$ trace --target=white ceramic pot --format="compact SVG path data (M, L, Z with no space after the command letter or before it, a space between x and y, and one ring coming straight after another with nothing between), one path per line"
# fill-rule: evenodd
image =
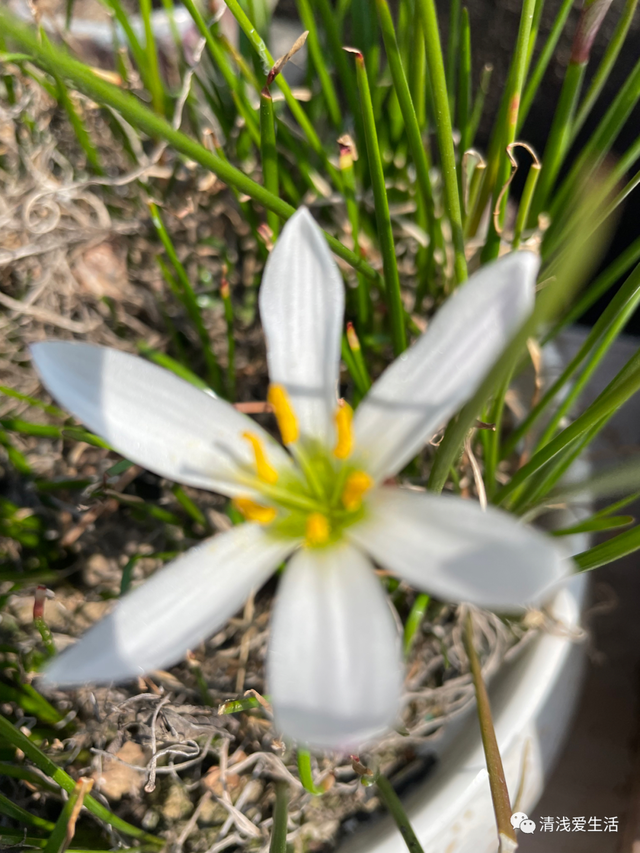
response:
M557 621L556 630L542 632L513 660L499 670L489 686L495 728L514 811L532 812L560 750L578 700L586 658L584 644L576 641L587 590L587 576L577 574L555 596L549 609ZM418 838L427 853L495 853L498 842L484 755L475 708L451 723L440 742L434 745L438 763L426 781L406 798L405 807ZM399 853L403 844L396 827L389 817L369 827L365 827L339 847L339 853ZM576 551L589 546L584 538Z

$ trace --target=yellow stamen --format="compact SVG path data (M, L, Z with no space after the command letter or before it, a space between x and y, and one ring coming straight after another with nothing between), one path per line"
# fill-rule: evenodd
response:
M259 437L253 433L247 432L243 432L242 437L251 443L254 453L257 474L260 480L270 484L275 484L278 479L278 474L268 461L261 441Z
M258 503L249 498L238 497L233 500L233 504L240 513L244 516L246 520L256 522L259 524L268 524L273 521L277 514L276 507L265 506Z
M362 499L365 493L373 487L374 481L368 474L363 471L353 471L347 478L341 497L342 503L347 511L355 511L359 509L362 503Z
M293 443L299 438L299 432L297 419L286 390L282 385L272 383L269 387L267 399L273 408L284 445L288 445Z
M307 545L313 546L325 544L328 541L330 533L330 526L329 521L326 516L318 512L314 512L309 515L306 520L305 541Z
M337 441L333 452L335 457L339 459L347 459L351 454L353 447L353 432L352 428L353 410L344 400L335 412L335 421L337 433Z

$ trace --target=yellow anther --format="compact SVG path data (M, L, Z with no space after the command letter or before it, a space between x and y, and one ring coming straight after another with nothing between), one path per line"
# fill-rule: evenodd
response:
M353 410L344 400L335 412L335 420L337 435L337 441L333 452L335 457L339 459L347 459L351 454L353 447L353 432L352 428Z
M247 432L243 432L242 437L251 443L254 452L255 462L258 478L264 482L271 484L275 484L278 479L278 474L268 461L261 441L259 437L253 433Z
M238 497L233 500L233 504L240 513L244 516L246 520L256 522L259 524L268 524L273 521L277 514L276 508L262 505L249 498Z
M314 546L325 544L328 540L330 535L330 526L329 521L326 516L317 512L313 512L306 518L305 541L307 545Z
M371 489L374 484L373 480L368 474L363 471L355 471L348 475L342 494L341 499L343 505L347 511L355 511L360 508L364 494Z
M284 445L288 445L293 443L299 438L299 431L297 419L286 390L282 385L272 383L269 387L267 399L273 408Z

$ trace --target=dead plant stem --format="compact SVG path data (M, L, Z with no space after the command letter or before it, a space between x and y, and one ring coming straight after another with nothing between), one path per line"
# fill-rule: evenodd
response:
M517 847L517 839L510 821L512 812L503 766L493 723L489 699L478 656L474 645L473 632L473 618L470 610L465 620L464 640L476 695L477 710L488 773L492 799L498 831L500 853L513 853Z

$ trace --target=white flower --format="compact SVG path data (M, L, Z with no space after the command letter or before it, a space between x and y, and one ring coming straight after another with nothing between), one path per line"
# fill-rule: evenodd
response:
M45 385L60 403L127 458L165 478L231 496L248 521L190 550L122 599L111 613L47 668L46 681L64 686L126 679L175 663L236 613L252 588L260 587L284 559L291 558L279 586L272 620L266 682L278 728L294 740L318 747L353 748L393 724L398 710L402 671L398 633L387 598L373 571L373 562L442 599L504 610L537 602L568 569L549 539L495 508L483 512L475 502L388 487L384 485L467 400L532 307L538 262L533 253L513 253L484 268L449 298L420 340L384 372L354 415L336 399L345 294L341 277L321 232L305 208L288 221L267 264L260 293L260 309L268 346L271 400L288 453L261 428L224 401L199 390L149 362L115 350L77 343L51 342L33 345L33 358Z

